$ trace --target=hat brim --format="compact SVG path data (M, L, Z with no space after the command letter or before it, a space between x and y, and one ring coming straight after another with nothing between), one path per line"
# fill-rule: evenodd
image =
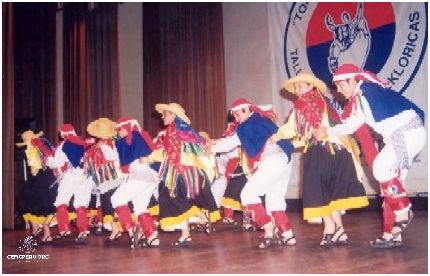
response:
M191 124L191 122L187 115L183 113L180 113L176 110L172 109L168 104L157 104L155 105L155 109L158 113L162 114L165 110L169 111L173 113L180 118L185 122L188 124Z
M305 75L298 75L285 81L284 87L287 91L291 93L296 94L294 87L294 83L302 82L311 84L315 87L322 93L326 93L327 87L325 83L317 78L313 76Z
M42 131L40 131L37 133L36 134L31 131L27 131L25 132L30 132L32 136L28 137L30 140L35 138L39 138L39 137L43 136L44 132ZM16 143L16 146L21 147L25 146L28 144L24 141L22 142L20 142Z
M110 129L106 129L102 130L98 128L98 120L91 122L87 127L87 132L92 136L103 139L106 139L114 137L116 132L115 129L116 124L115 122L107 121L108 124L112 124L110 125Z

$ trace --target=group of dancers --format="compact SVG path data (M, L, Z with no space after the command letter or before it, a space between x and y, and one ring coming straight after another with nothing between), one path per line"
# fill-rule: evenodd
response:
M235 100L229 111L231 118L222 137L213 140L207 133L194 131L184 109L177 103L157 104L154 109L161 114L165 129L152 138L135 119L124 117L114 122L107 118L100 118L88 124L87 131L93 140L80 138L71 124L63 124L60 129L61 142L56 148L40 134L30 130L22 133L23 142L16 145L23 146L32 173L21 194L20 201L24 207L24 219L30 223L33 235L38 236L40 244L47 244L72 236L70 219L76 219L77 235L75 243L85 244L89 236L89 209L94 210L98 234L103 226L112 232L105 240L106 245L117 243L124 234L128 236L131 247L159 247L158 231L180 230L181 236L170 245L181 247L192 243L190 224L210 234L213 223L222 219L222 223L238 225L233 216L235 210L243 212L242 227L246 230L262 229L264 233L257 247L266 248L276 245L295 246L297 241L286 212L286 196L292 165L291 156L294 150L303 152L303 219L308 220L322 219L324 227L320 246L324 248L348 243L348 236L343 225L341 213L350 209L367 207L368 201L363 185L363 172L360 160L360 150L380 185L383 199L383 234L369 243L372 248L393 248L402 245L402 235L414 216L404 183L414 158L424 148L426 141L423 111L405 97L390 89L375 75L352 64L345 64L336 69L333 78L334 86L348 101L341 115L335 111L327 97L329 92L325 83L311 74L303 72L285 82L285 90L296 95L293 108L284 125L280 127L275 124L276 115L270 107L256 105L245 99ZM384 147L376 149L370 128L383 137ZM58 234L53 236L50 227L56 222Z

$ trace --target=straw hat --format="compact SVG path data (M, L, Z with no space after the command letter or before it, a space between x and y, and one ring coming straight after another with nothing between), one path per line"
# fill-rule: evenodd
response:
M88 133L93 136L98 138L105 139L113 137L115 134L115 129L116 123L107 118L100 118L88 124L87 129Z
M190 120L185 113L185 112L184 108L180 105L176 103L170 103L168 104L156 104L155 106L155 110L160 113L162 113L166 110L171 112L173 113L180 118L185 122L188 124L191 124Z
M43 131L38 132L40 133L35 134L32 130L30 130L23 132L21 135L23 142L15 144L19 147L21 147L29 144L33 138L37 138L43 135Z
M319 79L314 76L313 74L305 72L300 72L299 74L294 77L289 79L290 80L286 80L284 86L286 90L290 92L295 94L294 84L300 82L308 83L313 85L315 87L322 93L324 93L327 89L327 87L325 83Z

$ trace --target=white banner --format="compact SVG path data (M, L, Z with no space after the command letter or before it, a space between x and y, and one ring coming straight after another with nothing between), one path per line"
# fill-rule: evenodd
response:
M272 58L271 62L272 78L272 96L274 107L280 118L285 118L292 107L292 103L285 92L281 91L285 80L296 75L302 71L311 72L328 84L331 83L332 74L337 67L346 62L353 63L366 70L376 73L379 78L390 83L392 89L403 95L418 105L427 114L428 93L427 48L427 3L376 3L372 2L362 3L310 3L268 3L269 28ZM427 148L418 156L409 174L408 178L412 183L408 190L413 193L422 192L427 192L428 164Z

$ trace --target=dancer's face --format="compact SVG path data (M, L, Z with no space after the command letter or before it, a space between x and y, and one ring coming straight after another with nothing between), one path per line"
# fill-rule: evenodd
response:
M303 82L296 82L298 83L294 83L294 88L295 92L299 97L313 90L314 88L315 87L311 84L310 84Z
M166 126L171 124L175 120L176 116L175 114L169 111L165 110L164 110L162 114L162 117L164 125L166 125Z
M118 130L118 135L121 139L122 138L126 137L128 133L126 129L124 127L120 127Z
M245 121L249 118L251 111L250 112L249 107L246 107L239 110L234 111L233 114L234 117L237 122L241 123Z
M355 79L351 78L353 79L343 80L335 82L338 92L339 92L347 99L349 99L354 93L356 89L358 83Z

